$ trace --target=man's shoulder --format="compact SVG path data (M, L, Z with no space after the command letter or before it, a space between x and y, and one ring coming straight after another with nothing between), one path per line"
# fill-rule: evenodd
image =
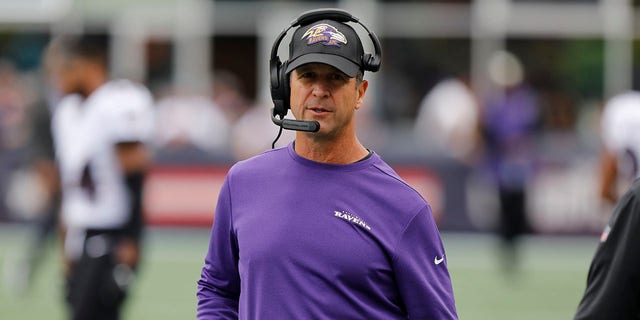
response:
M143 85L139 83L130 80L124 79L116 79L107 82L102 85L99 90L108 92L112 94L119 94L142 95L150 95L150 91Z
M63 96L57 103L53 110L52 117L54 123L57 122L62 121L74 111L72 110L79 108L83 100L81 96L77 94L68 94L70 95Z
M124 115L128 115L132 113L149 114L153 112L153 105L154 101L152 96L148 89L142 85L126 80L113 80L102 85L95 94L88 99L89 107L94 109L94 111L105 117L118 117Z
M636 178L633 182L632 184L627 191L626 194L622 196L621 201L625 196L626 195L630 200L637 204L640 204L640 178ZM640 212L639 212L635 214L640 214Z
M640 178L637 178L625 193L620 198L613 209L610 219L608 223L608 228L623 229L629 229L629 225L636 225L640 226L640 209ZM636 228L632 226L631 230L635 230Z
M152 107L153 102L153 98L149 90L142 85L128 80L112 80L102 85L90 99L89 101L98 105L105 105L114 106L122 108L128 108L138 106Z
M373 167L387 179L389 183L396 184L401 187L407 191L411 190L415 191L393 168L393 167L380 158L373 164Z
M82 97L78 94L67 94L60 98L54 109L54 113L55 112L66 109L70 107L79 105L83 101Z
M604 118L610 120L604 122L605 125L609 123L614 126L618 126L622 123L627 123L640 118L640 111L638 107L640 104L640 92L632 91L612 97L606 104L604 110ZM611 121L615 121L612 124Z
M606 107L614 107L622 105L632 104L636 104L640 102L640 92L636 91L627 91L629 92L622 93L617 95L610 98L606 105Z
M279 167L283 167L287 165L284 162L287 155L287 147L268 150L247 159L236 162L231 168L229 173L235 175L251 175L262 171L271 170L269 171L275 170Z
M397 173L393 167L381 159L380 158L372 165L379 174L382 180L382 181L377 184L380 186L384 186L385 192L390 198L397 199L399 203L403 203L410 206L418 205L419 206L425 205L427 202L421 194L412 186L408 183Z

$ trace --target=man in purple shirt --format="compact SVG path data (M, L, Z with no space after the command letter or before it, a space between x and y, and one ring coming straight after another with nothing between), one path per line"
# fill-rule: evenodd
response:
M362 107L368 83L363 77L364 71L377 71L380 59L379 42L371 33L376 49L375 55L365 55L358 35L346 22L358 22L346 12L333 9L302 14L289 28L299 25L291 39L289 60L271 69L284 76L287 95L284 100L298 121L296 140L286 147L273 150L233 165L219 194L209 248L198 284L198 319L457 319L453 293L443 245L428 203L399 177L379 156L362 145L355 134L355 113ZM276 51L287 28L273 46ZM292 128L290 124L274 121L284 128Z

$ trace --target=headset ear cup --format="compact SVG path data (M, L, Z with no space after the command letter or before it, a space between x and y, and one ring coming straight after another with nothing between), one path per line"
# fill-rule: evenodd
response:
M378 55L373 55L371 58L371 60L369 65L370 69L369 71L374 72L375 72L379 71L381 64L381 60Z
M278 58L277 60L273 61L270 62L270 70L269 68L270 74L270 88L273 93L273 90L279 87L279 77L278 79L279 73L279 68L281 64L281 63Z
M283 117L287 114L289 106L289 86L288 79L285 73L287 64L287 60L283 64L279 64L276 70L274 70L275 75L278 86L274 88L272 86L272 97L274 101L274 111L277 116Z
M270 87L271 95L274 105L274 115L284 116L282 113L284 108L283 97L282 90L283 92L282 83L280 79L280 72L282 64L278 58L271 60L270 67Z
M290 83L289 74L285 73L288 65L288 61L285 61L280 71L280 80L282 85L283 105L283 116L287 114L287 113L290 108Z
M362 61L364 70L367 71L375 72L379 70L380 68L380 62L376 55L373 55L368 53L363 55Z

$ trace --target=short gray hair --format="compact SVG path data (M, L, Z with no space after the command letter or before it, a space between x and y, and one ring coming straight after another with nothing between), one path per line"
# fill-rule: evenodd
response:
M363 80L364 76L364 72L360 70L359 69L356 75L355 74L356 83L357 87Z

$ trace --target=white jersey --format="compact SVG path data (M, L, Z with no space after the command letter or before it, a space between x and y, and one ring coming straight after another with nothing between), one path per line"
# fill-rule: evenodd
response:
M151 137L153 129L153 99L149 91L142 86L126 80L114 80L103 85L85 99L78 95L68 95L61 100L57 107L53 118L52 128L56 150L56 155L60 169L63 195L62 204L62 214L63 222L69 229L110 229L123 227L128 221L130 201L115 149L118 142L147 142Z
M614 97L609 100L606 105L603 112L601 125L603 141L607 149L617 154L619 159L628 159L631 163L624 163L623 168L630 166L636 178L640 176L640 170L636 170L640 167L639 159L640 155L640 92L629 92Z

